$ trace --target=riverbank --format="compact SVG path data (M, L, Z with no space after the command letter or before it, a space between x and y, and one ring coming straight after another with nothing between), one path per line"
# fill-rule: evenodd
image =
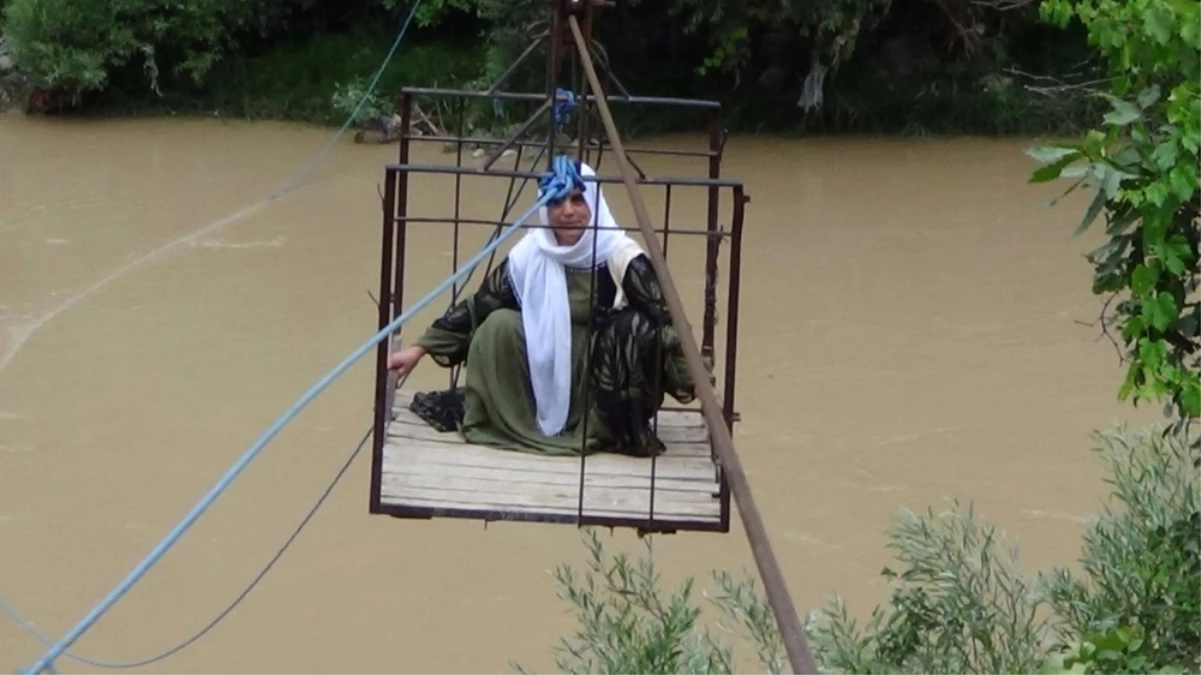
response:
M1047 95L1013 73L982 74L961 68L943 68L897 78L878 71L867 62L852 60L826 82L823 105L817 111L803 112L789 92L749 87L723 92L686 77L665 78L661 72L621 72L623 83L636 94L718 99L724 102L726 125L733 133L797 135L878 134L909 136L942 135L1076 135L1089 126L1101 112L1097 104L1083 95ZM176 115L300 122L337 127L350 117L395 38L389 25L357 24L344 31L281 42L259 52L231 53L216 63L201 87L173 73L161 73L158 92L147 87L137 62L114 71L110 86L65 105L30 105L19 81L9 77L8 103L48 114L146 117ZM396 112L395 92L403 85L457 88L487 88L487 44L443 31L433 34L413 34L402 44L352 124L358 129L377 129ZM672 111L639 110L639 116L623 119L623 129L632 135L690 131L700 128L695 116L683 117ZM500 134L503 125L482 108L475 122Z

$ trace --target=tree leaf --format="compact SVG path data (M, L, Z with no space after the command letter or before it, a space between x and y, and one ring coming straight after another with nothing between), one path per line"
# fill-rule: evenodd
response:
M1185 164L1181 164L1173 167L1169 174L1169 179L1176 196L1183 201L1190 200L1197 190L1197 170L1195 166Z
M1078 236L1087 230L1095 220L1100 213L1106 202L1106 193L1102 190L1098 190L1093 200L1090 204L1080 224L1074 231L1072 236Z
M1137 99L1138 106L1144 109L1154 105L1159 99L1161 95L1161 87L1157 84L1154 84L1141 91Z
M1174 298L1169 292L1160 292L1156 298L1148 302L1147 305L1150 309L1150 321L1151 325L1161 332L1165 331L1175 322L1178 317L1178 309Z
M1137 295L1146 295L1148 291L1155 287L1155 282L1159 281L1159 274L1154 270L1141 263L1140 262L1139 267L1134 268L1134 273L1130 275L1130 291Z
M1189 239L1182 234L1173 234L1171 238L1167 239L1165 246L1170 255L1185 259L1185 261L1189 261L1189 259L1193 259L1193 247L1189 243Z
M1082 154L1076 148L1048 145L1029 148L1024 153L1041 163L1049 163L1057 161L1069 155L1078 155Z
M1108 124L1123 127L1128 125L1141 117L1141 113L1138 107L1129 102L1109 94L1103 94L1111 103L1113 110L1105 115L1103 119Z
M1176 164L1179 154L1179 145L1174 139L1168 139L1157 145L1152 154L1152 158L1157 168L1162 171L1166 171Z
M1114 198L1118 191L1121 181L1125 178L1133 176L1112 167L1105 166L1101 171L1102 185L1102 191L1108 199Z
M1128 344L1132 342L1141 335L1144 329L1144 323L1141 316L1133 316L1128 320L1126 324L1122 329L1122 336L1124 341Z
M1062 157L1051 163L1043 166L1034 171L1029 181L1031 183L1037 183L1050 181L1060 177L1063 169L1073 162L1077 161L1082 155L1076 152Z
M1179 405L1184 415L1191 417L1201 417L1201 384L1195 379L1186 383L1182 389L1179 396Z
M1165 267L1171 274L1178 276L1182 274L1186 268L1186 263L1180 257L1174 256L1166 257L1164 261Z

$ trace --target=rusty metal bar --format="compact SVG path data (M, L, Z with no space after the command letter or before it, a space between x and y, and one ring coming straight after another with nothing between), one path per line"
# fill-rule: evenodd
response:
M577 160L588 164L588 138L590 131L588 123L588 114L577 114L577 129L576 133L577 151ZM577 97L583 97L590 93L589 86L578 66L578 55L573 52L573 88L578 92Z
M764 584L766 594L782 636L793 672L799 675L818 671L778 562L775 557L767 531L756 505L714 388L709 382L700 352L691 333L680 298L658 242L652 231L650 217L622 147L620 138L607 103L603 96L597 96L597 106L610 141L639 225L642 229L652 264L659 278L670 314L680 334L680 342L695 382L703 414L720 457L724 475L728 477L747 535L750 546ZM603 91L575 16L568 16L568 23L575 39L585 73L595 93Z
M504 206L501 215L502 220L508 217L517 200L524 191L530 180L524 179L515 196L513 192L517 179L510 178L509 187L507 191ZM520 166L524 152L524 146L518 146L514 159L514 171ZM497 251L493 250L489 257L486 269L485 276L491 272L495 262ZM488 244L500 235L501 227L499 223L489 239ZM464 288L474 274L474 269L464 281ZM541 160L542 150L534 160L533 165Z
M490 93L486 91L417 87L403 87L400 92L421 96L461 96L469 98L482 98L517 101L540 101L546 98L545 94L501 91ZM659 105L701 108L720 108L721 104L717 101L697 99L687 99L666 97L620 96L609 95L604 97L607 102L637 105ZM580 103L593 102L597 99L593 93L582 99L576 98Z
M546 143L547 151L546 161L548 170L554 161L557 130L554 122L553 109L556 99L556 91L560 67L560 60L563 46L562 23L560 13L561 7L559 2L550 2L550 41L547 52L547 77L546 85L547 109L552 111L549 116L551 121Z
M369 513L380 513L384 434L388 418L387 362L391 340L380 340L376 355L375 404L371 476L372 486L369 502ZM378 306L378 319L380 331L392 322L390 308L391 280L394 231L397 226L395 220L396 194L396 182L390 173L386 180L381 208L383 212L381 240L380 280Z
M593 41L592 45L590 45L593 55L603 62L603 67L608 77L613 84L620 92L623 97L631 98L631 95L627 88L620 82L612 68L606 50L600 45Z
M462 218L457 221L444 217L397 216L397 221L412 224L455 224L497 227L502 227L513 224L502 220L467 219ZM682 229L677 227L670 229L671 233L683 236L702 236L709 237L713 236L706 230L700 230ZM554 227L550 225L533 223L534 224L523 225L523 229L548 229ZM617 228L627 232L642 232L641 228L625 226L621 226ZM658 234L667 233L665 228L650 230ZM730 234L718 234L722 237L730 237Z
M712 362L715 347L714 342L717 317L717 297L718 261L721 237L711 236L706 249L703 333L701 348L702 357ZM709 123L710 157L708 164L708 178L717 179L720 175L720 160L718 150L720 142L721 127L719 114L714 110ZM707 215L707 229L712 236L718 232L718 214L720 194L718 188L711 186L708 190Z
M462 206L461 202L462 192L462 182L463 174L456 173L454 177L455 183L454 212L454 224L451 275L458 270L461 228L460 221ZM458 114L458 126L460 139L462 136L466 121L466 99L459 99ZM456 167L463 167L463 144L460 140L456 145ZM451 304L457 302L460 289L452 286L452 295Z
M580 461L580 474L578 500L578 522L583 522L585 494L588 430L588 425L590 417L592 386L585 386L582 405ZM599 229L600 204L602 195L601 186L597 184L597 197L596 202L598 206L591 215L593 233L588 298L596 298L598 243L595 230ZM591 381L595 374L593 344L597 323L595 315L590 312L584 342L584 377Z
M701 520L669 520L661 519L651 522L642 517L593 516L585 514L582 518L575 512L556 514L523 512L500 509L482 510L427 506L409 506L390 504L383 504L379 513L402 519L458 518L486 522L523 522L568 524L583 527L602 527L606 528L627 527L637 530L640 536L647 534L673 534L679 531L723 533L716 522Z
M554 98L549 98L514 132L510 138L502 143L500 147L493 151L486 162L481 166L481 171L487 172L491 167L503 154L508 149L518 142L523 135L527 133L540 118L551 109ZM462 141L459 142L461 147Z
M668 184L665 188L664 206L663 235L663 242L662 246L665 260L668 254L668 241L670 229L671 212L672 186ZM695 233L700 234L700 232Z
M640 180L645 180L648 176L644 170L640 167L623 147L623 152L628 162L638 174ZM596 110L592 108L588 108L584 114L595 116L597 121L603 125ZM602 139L601 146L605 144Z
M495 95L500 86L514 73L519 65L524 62L543 41L548 37L549 33L544 33L534 37L530 44L504 72L496 78L496 81L484 92L490 96Z
M536 181L545 173L541 172L503 169L490 169L486 171L470 166L458 167L451 165L393 163L386 165L386 169L418 173L441 174L450 174L461 173L469 175L482 176L529 178ZM706 187L713 186L733 188L744 186L741 181L726 179L712 179L701 177L681 177L659 178L649 176L635 180L636 184L652 186L661 185L673 185L681 187ZM624 178L620 176L597 176L582 176L583 181L595 181L604 184L624 183Z
M414 135L409 139L414 142L439 143L461 143L485 146L498 145L509 143L509 147L531 147L546 148L546 143L539 141L524 141L520 140L511 142L507 139L502 139L482 137L460 137L444 135ZM626 152L632 155L636 154L653 155L695 157L710 157L714 155L709 151L671 149L667 148L647 148L627 147ZM580 116L583 120L587 116Z
M738 341L739 303L741 288L741 265L742 243L745 206L749 199L741 188L734 188L733 205L734 212L731 227L730 259L727 327L724 381L724 412L731 425L739 419L735 409L737 347ZM721 475L721 522L728 529L730 516L730 497L726 475Z
M403 221L398 221L399 226L396 232L393 295L393 308L394 316L398 316L402 311L404 284L405 256L407 243L407 227ZM396 171L396 210L392 213L407 213L408 205L408 188L409 170ZM411 124L413 99L411 95L405 94L402 98L401 114L402 118L402 129L407 132ZM408 140L402 137L398 151L399 163L402 167L408 163L411 149Z

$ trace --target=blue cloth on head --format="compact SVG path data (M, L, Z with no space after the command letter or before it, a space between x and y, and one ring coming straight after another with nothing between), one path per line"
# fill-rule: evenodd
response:
M540 197L549 197L549 203L558 203L570 195L573 190L577 189L584 190L584 182L577 161L566 155L557 155L554 160L550 169L541 176L538 183Z

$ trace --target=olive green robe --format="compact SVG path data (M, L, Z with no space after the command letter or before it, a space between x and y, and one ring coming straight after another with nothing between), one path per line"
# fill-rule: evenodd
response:
M561 435L546 437L536 423L536 405L530 381L519 305L504 260L488 275L475 293L459 302L429 328L417 341L441 367L466 363L459 431L468 442L536 453L561 455L606 451L645 456L662 452L662 443L653 434L649 422L667 394L684 404L694 399L693 384L654 271L644 253L629 261L622 283L625 307L613 309L616 285L604 264L595 271L566 269L572 328L572 392L567 422ZM588 326L590 318L594 323L590 341Z

